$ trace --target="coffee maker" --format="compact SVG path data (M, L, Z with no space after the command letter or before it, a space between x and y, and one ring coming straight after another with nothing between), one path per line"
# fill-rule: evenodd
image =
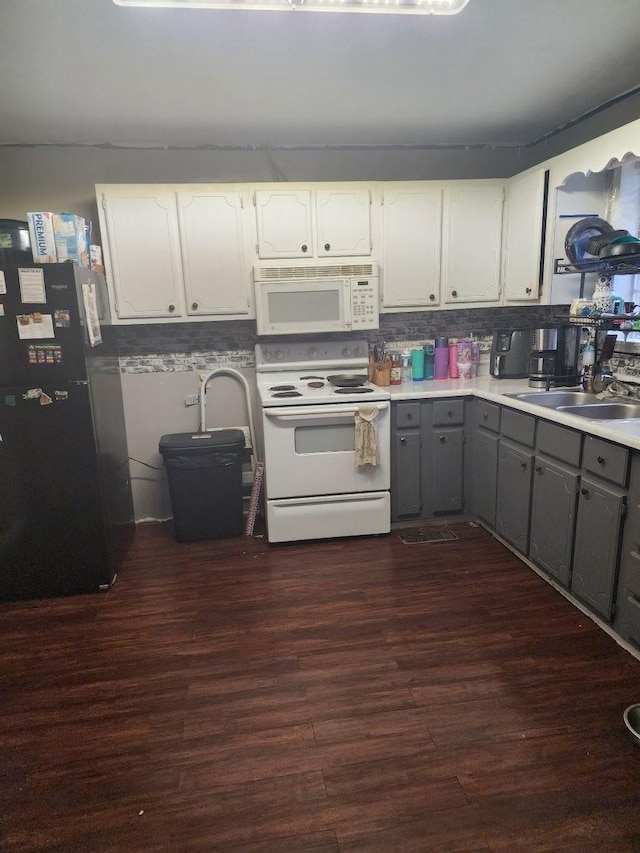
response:
M532 336L532 348L529 358L529 386L536 388L567 387L580 384L580 371L579 366L581 335L581 327L577 325L564 325L556 327L535 329Z

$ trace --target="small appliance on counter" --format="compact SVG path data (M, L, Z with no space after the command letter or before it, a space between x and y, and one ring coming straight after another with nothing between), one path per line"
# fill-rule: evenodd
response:
M529 374L529 359L532 343L530 330L513 330L507 331L499 330L494 333L490 356L490 375L495 378L506 378L511 379L526 378Z
M529 386L537 388L560 387L568 387L580 384L580 361L581 327L574 325L565 325L557 327L534 329L533 340L529 361Z

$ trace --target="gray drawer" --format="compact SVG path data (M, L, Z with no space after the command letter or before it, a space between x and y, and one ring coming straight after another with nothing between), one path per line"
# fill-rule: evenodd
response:
M477 421L478 425L495 432L498 432L500 428L500 406L480 399L477 402Z
M437 400L433 402L433 426L458 425L464 422L464 399L452 399L450 400Z
M544 420L539 420L537 428L537 447L538 451L575 467L579 467L581 454L582 434Z
M513 410L504 407L502 413L501 435L529 447L534 447L535 431L535 417Z
M628 449L624 447L593 436L586 436L584 444L583 465L584 469L602 478L621 486L626 486L627 481L629 454Z
M396 404L396 428L404 428L413 427L418 428L420 425L420 418L421 406L420 402L400 402Z

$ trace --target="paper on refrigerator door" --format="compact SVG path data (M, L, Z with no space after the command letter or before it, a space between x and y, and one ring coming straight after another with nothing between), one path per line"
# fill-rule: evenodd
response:
M102 342L101 331L97 306L96 289L94 283L82 285L83 300L85 312L86 325L90 344L93 348Z

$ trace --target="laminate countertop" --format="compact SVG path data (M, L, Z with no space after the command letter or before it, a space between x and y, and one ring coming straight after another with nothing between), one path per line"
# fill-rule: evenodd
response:
M480 376L470 380L431 380L420 382L407 382L383 389L389 391L392 402L413 400L447 398L462 396L473 396L503 405L583 432L609 440L628 447L640 450L640 419L618 420L595 420L559 411L530 402L515 399L505 395L516 393L535 393L536 389L530 387L527 379L516 380L498 379L488 376Z

